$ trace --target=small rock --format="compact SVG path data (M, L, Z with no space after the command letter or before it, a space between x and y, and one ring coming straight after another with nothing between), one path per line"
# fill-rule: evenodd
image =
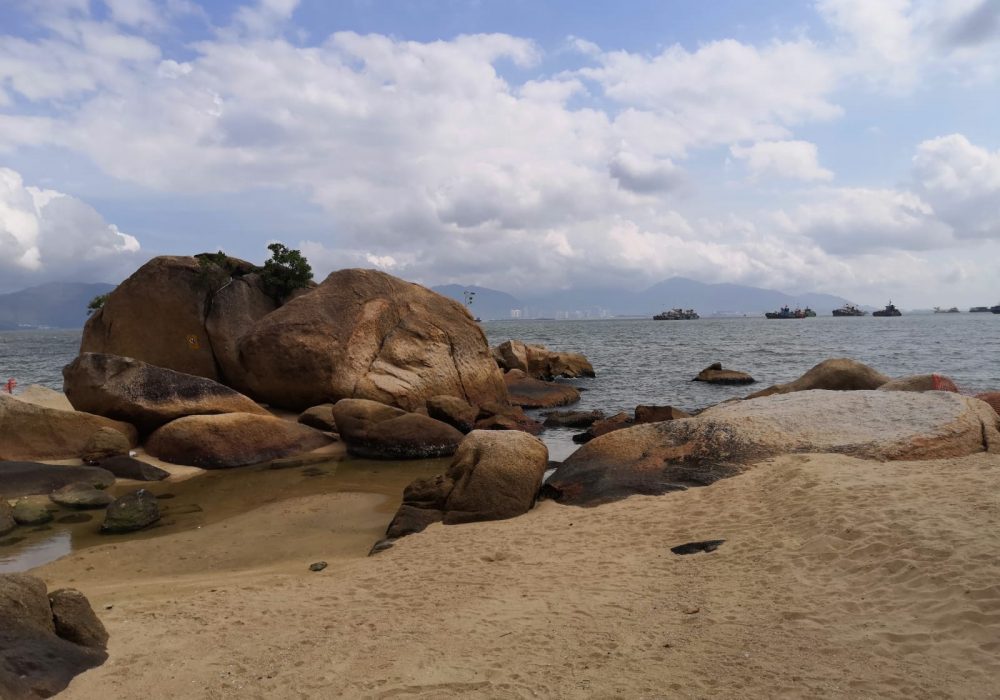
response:
M328 566L327 562L323 561L318 561L310 564L309 569L310 571L317 572L324 570Z
M386 550L394 546L395 542L395 538L383 538L373 544L367 556L372 556L378 553Z
M599 410L581 411L570 411L550 411L542 413L545 417L544 426L549 427L588 428L596 422L605 418L604 412Z
M54 516L50 510L42 503L28 499L20 499L15 504L13 508L13 518L18 524L25 525L39 525L52 521ZM0 505L0 510L2 510L2 505Z
M690 542L671 547L671 552L678 555L684 555L702 552L711 552L716 550L726 540L713 540Z
M756 381L749 373L739 371L722 369L721 363L716 362L704 369L692 380L715 384L733 385L748 384L753 383Z
M107 507L114 499L111 495L104 491L96 489L87 484L78 483L67 485L51 493L49 497L55 503L68 507L80 509L95 509Z
M122 533L135 531L149 526L158 521L161 516L157 499L153 494L143 488L124 495L111 503L107 510L101 531L107 533Z

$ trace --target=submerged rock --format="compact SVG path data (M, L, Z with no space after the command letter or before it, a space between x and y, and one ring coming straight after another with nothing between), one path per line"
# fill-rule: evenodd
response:
M45 503L31 499L22 498L15 503L12 512L13 519L20 525L39 525L47 523L53 520L54 516Z
M462 433L451 425L417 413L410 413L394 407L364 399L343 399L334 405L334 417L349 453L361 457L377 459L417 459L452 455L463 437Z
M568 410L570 411L552 411L544 412L545 419L543 425L547 427L586 428L605 418L605 414L601 410L579 411Z
M707 383L729 385L737 385L754 383L756 381L750 374L740 371L723 369L722 363L716 362L702 370L693 380Z
M637 494L654 495L713 482L739 473L757 461L780 454L810 452L845 454L872 460L905 459L937 459L1000 450L1000 419L981 402L955 394L940 392L921 393L865 391L846 392L813 390L715 406L692 418L634 426L596 438L567 458L546 483L545 492L560 502L579 505L595 505Z
M97 509L107 507L115 498L105 491L94 488L86 484L77 483L65 486L52 492L49 497L56 504L71 508L82 509Z
M101 461L98 466L110 472L119 478L143 481L160 481L170 476L170 472L129 456L116 456Z
M146 528L159 520L161 515L157 499L153 494L143 488L121 496L109 505L101 529L104 533L126 533Z
M34 462L10 461L0 461L0 482L3 486L5 496L12 498L31 495L46 495L68 484L83 483L96 488L106 488L114 484L115 476L107 470L97 467L52 465Z

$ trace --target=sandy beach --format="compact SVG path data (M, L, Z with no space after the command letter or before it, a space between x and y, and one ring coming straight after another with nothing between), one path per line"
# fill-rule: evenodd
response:
M432 527L373 557L366 557L371 529L354 537L343 525L370 511L369 495L351 494L316 495L283 501L190 531L87 548L34 571L54 587L72 585L88 595L111 634L107 663L76 678L60 698L298 698L883 697L991 697L1000 678L1000 497L1000 455L983 454L955 460L877 463L827 454L779 457L713 486L657 497L637 497L587 510L544 501L527 515L507 521ZM705 538L726 540L717 551L678 557L669 547ZM318 559L330 563L322 573L307 570Z

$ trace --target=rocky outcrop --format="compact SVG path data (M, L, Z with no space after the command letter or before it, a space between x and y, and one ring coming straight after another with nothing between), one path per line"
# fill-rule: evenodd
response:
M548 381L558 377L566 378L589 377L596 376L593 367L584 355L579 353L554 351L540 345L530 345L517 340L508 340L491 349L493 356L499 367L506 372L515 369L522 371L528 376L537 379Z
M756 381L750 374L740 371L723 369L721 362L716 362L702 370L693 380L703 382L714 384L731 385L738 385L754 383Z
M459 447L446 473L429 479L418 479L405 489L403 502L387 531L387 537L395 538L421 531L430 523L440 521L451 524L510 518L527 512L533 505L548 464L548 450L541 441L520 431L501 432L476 430L468 434Z
M475 405L506 399L501 374L490 354L483 332L462 305L422 287L374 270L349 269L332 273L320 286L257 321L239 342L239 353L245 373L241 378L252 396L275 405L300 409L331 400L363 398L413 411L423 406L428 397L451 394Z
M329 403L325 403L320 405L308 408L299 415L297 421L302 424L326 432L337 432L337 428L333 413L333 404Z
M252 413L269 416L266 410L247 397L226 386L206 378L151 365L133 358L97 353L83 353L63 369L65 393L76 409L128 422L145 434L171 421L184 416L230 413Z
M115 500L108 506L102 526L101 531L107 533L126 533L146 528L159 520L161 516L157 499L153 494L143 488L126 494Z
M478 418L478 409L467 402L454 396L439 395L429 398L426 403L427 412L430 417L448 424L454 427L463 433L468 433L473 429Z
M103 307L91 315L85 326L81 343L81 351L135 358L155 366L216 380L220 378L212 346L205 328L211 294L229 278L222 270L192 257L162 256L151 259L110 293Z
M211 469L227 468L257 464L281 457L308 452L330 443L330 437L310 427L271 416L246 413L225 413L227 414L189 416L177 419L159 428L150 435L145 447L150 454L167 462Z
M452 426L419 413L410 413L395 407L364 399L343 399L333 406L334 416L341 438L347 446L348 452L356 456L375 459L417 459L452 455L463 438L462 433Z
M48 408L20 401L8 395L0 394L0 460L48 460L78 458L83 454L90 439L100 428L110 428L123 434L131 446L137 443L137 433L134 426L100 416L78 411L66 411Z
M33 462L4 461L0 463L0 483L3 487L5 497L12 498L31 495L46 495L68 484L81 483L101 489L111 486L115 481L115 476L107 470L96 467L85 467L54 465Z
M107 428L100 428L89 439L80 457L83 462L90 465L95 465L103 460L128 455L131 447L128 440L121 432Z
M43 580L26 574L0 574L0 659L0 696L6 700L30 700L50 697L63 690L77 674L102 664L108 656L104 650L108 636L85 597L77 591L70 589L55 591L49 597Z
M826 360L818 364L794 381L769 387L746 397L752 399L766 396L811 390L833 390L842 391L875 390L891 379L864 364L848 358L835 358Z
M955 394L864 391L845 392L814 390L716 406L690 419L645 424L609 433L588 443L563 462L546 484L546 492L561 502L591 506L637 494L656 494L707 483L739 473L755 462L779 454L809 452L845 454L872 460L907 459L934 459L1000 450L1000 420L982 402Z
M159 481L171 476L168 471L129 456L117 456L102 460L97 466L111 473L118 478L142 481Z
M512 404L525 408L549 408L571 404L579 400L581 393L572 385L544 381L528 377L523 371L515 369L505 373L503 378L506 385L509 400Z
M946 391L958 393L958 388L950 378L939 374L926 374L894 379L887 382L878 387L879 391Z
M110 494L103 490L97 489L89 485L81 483L76 483L67 485L52 492L49 497L53 502L65 507L77 509L98 509L107 507L114 499Z

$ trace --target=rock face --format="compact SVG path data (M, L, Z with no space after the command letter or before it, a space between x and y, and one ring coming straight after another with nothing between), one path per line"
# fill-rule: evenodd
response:
M756 381L750 374L740 371L723 369L722 364L717 361L703 370L692 380L715 384L732 385L750 384Z
M90 437L80 457L86 464L95 465L103 460L128 454L131 447L128 440L121 432L107 428L101 428Z
M387 531L387 537L394 538L421 531L430 523L440 521L450 524L510 518L527 512L533 505L547 467L548 451L541 441L520 431L497 432L475 430L465 437L446 473L433 478L416 480L405 490L403 502Z
M511 403L524 408L548 408L566 405L579 401L580 393L575 387L565 384L543 381L529 377L521 370L514 369L507 372L503 378L506 385L509 399Z
M430 417L448 424L454 427L463 433L467 433L472 430L478 417L478 408L461 399L452 396L440 395L429 398L426 403L427 412Z
M297 420L300 423L319 430L329 432L337 432L337 427L333 415L333 404L328 403L308 408L300 414Z
M552 351L540 345L530 345L517 340L509 340L500 344L492 350L493 356L500 368L506 372L515 369L522 371L528 376L537 379L548 381L558 377L571 378L596 376L591 363L581 353Z
M12 498L31 495L46 495L68 484L81 483L97 488L106 488L115 483L115 476L105 469L94 467L84 467L53 465L32 462L0 461L0 482L3 486L5 497Z
M146 528L159 520L161 516L157 499L153 494L143 488L124 495L110 504L107 509L101 531L107 533L126 533Z
M71 588L53 592L51 603L43 580L26 574L0 574L0 659L0 696L6 700L21 700L50 697L65 688L75 675L103 663L107 656L104 650L108 635L84 596Z
M490 354L484 334L462 305L422 287L374 270L349 269L332 273L320 286L260 319L239 341L239 353L245 373L241 379L254 397L275 405L301 409L327 401L348 398L368 399L410 410L419 409L430 396L452 395L474 404L506 400L501 374Z
M82 412L51 409L20 401L8 395L0 394L0 448L0 460L40 460L78 458L83 454L88 442L100 428L110 428L123 434L131 447L137 443L137 434L135 428L129 424Z
M81 351L131 357L156 366L215 380L219 379L215 357L205 327L211 293L221 284L210 269L193 257L162 256L151 259L110 293L103 307L90 316L85 326L81 343Z
M94 488L86 484L77 483L67 485L52 492L49 497L53 502L63 506L78 509L97 509L106 507L115 499L105 491Z
M890 380L877 388L882 391L946 391L958 393L958 388L950 378L939 374L929 374L925 375L918 375Z
M775 385L745 397L750 399L779 394L818 389L823 390L853 391L858 390L873 390L890 381L890 378L859 362L846 358L835 358L826 360L818 364L794 381L784 384Z
M546 483L545 492L563 503L593 505L637 494L656 494L702 484L739 473L756 461L780 454L804 452L837 453L875 460L904 459L933 459L1000 450L999 418L978 401L952 393L937 392L923 393L862 391L846 392L814 390L716 406L686 420L651 423L616 431L593 440L570 456Z
M192 415L207 415L227 413L252 413L269 416L266 410L247 397L226 386L209 379L151 365L133 358L97 353L83 353L63 369L65 393L76 409L128 422L145 434L177 418Z
M321 432L307 426L282 420L273 416L243 413L189 416L175 420L157 429L149 438L145 446L150 454L167 462L211 469L235 467L261 463L269 460L310 451L330 443L330 438Z
M206 331L219 370L220 380L241 391L247 391L242 382L243 370L239 356L239 343L245 333L259 320L278 308L279 304L265 292L259 274L253 273L234 279L225 285L212 296L205 324Z
M119 478L143 481L160 481L170 476L169 472L160 468L128 456L116 456L101 461L98 466Z
M376 459L415 459L446 456L453 454L463 437L462 433L452 426L421 414L407 412L397 408L366 399L343 399L334 405L334 417L349 453L361 457Z

